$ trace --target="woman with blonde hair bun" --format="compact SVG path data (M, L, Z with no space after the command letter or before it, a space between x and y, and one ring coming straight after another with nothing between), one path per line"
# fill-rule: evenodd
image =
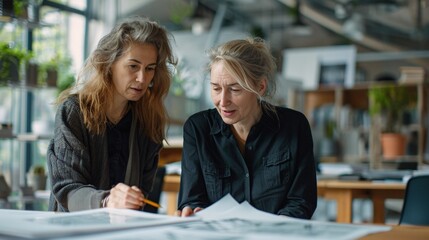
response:
M215 108L199 112L189 117L184 126L184 140L182 162L181 182L177 215L182 216L189 216L221 199L225 195L230 194L239 202L246 201L256 208L270 213L305 219L310 219L316 209L317 199L316 170L314 161L312 136L309 124L304 114L291 109L272 105L269 101L275 90L274 74L276 67L274 60L265 42L259 38L243 40L232 40L212 49L209 54L210 84L211 98Z

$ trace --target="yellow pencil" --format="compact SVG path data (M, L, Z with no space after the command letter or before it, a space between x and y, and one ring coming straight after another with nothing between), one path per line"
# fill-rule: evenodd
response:
M156 208L161 208L161 206L157 203L147 199L145 199L141 200L145 203L146 203Z

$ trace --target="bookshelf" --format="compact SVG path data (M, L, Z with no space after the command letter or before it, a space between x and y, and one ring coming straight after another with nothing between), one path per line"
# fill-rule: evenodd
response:
M417 101L414 108L409 111L406 120L402 126L402 130L407 136L407 145L413 144L413 153L407 152L405 156L387 160L383 158L381 154L380 135L380 125L369 115L369 103L368 90L376 85L378 86L388 83L380 82L368 82L357 84L351 88L347 88L343 86L320 86L315 90L301 90L295 92L292 108L302 111L307 117L312 127L315 147L315 155L322 162L342 162L354 164L367 163L371 169L390 168L397 168L399 164L416 163L419 167L425 164L429 164L425 158L426 151L426 145L427 125L426 120L428 112L427 99L429 89L429 85L423 81L401 82L397 83L405 87L413 94L417 95ZM319 151L318 146L324 137L325 125L328 120L335 122L335 141L338 146L338 150L332 155L325 156L318 154Z

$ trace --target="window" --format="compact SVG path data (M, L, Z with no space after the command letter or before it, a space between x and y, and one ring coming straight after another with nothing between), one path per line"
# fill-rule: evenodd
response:
M45 164L47 147L49 141L53 134L53 126L56 109L54 103L59 91L55 88L49 88L40 85L36 88L24 86L0 87L0 123L12 124L14 136L24 136L29 133L34 133L43 138L36 141L30 141L2 136L0 131L0 174L4 175L15 194L26 181L25 177L28 170L33 164ZM23 49L28 49L32 51L34 57L33 61L40 64L52 60L61 63L58 79L59 82L69 80L70 76L74 77L77 71L83 64L85 56L85 46L87 19L87 0L73 0L67 1L61 0L55 1L45 0L39 8L40 21L36 23L21 19L15 19L5 22L0 22L0 41L15 45Z

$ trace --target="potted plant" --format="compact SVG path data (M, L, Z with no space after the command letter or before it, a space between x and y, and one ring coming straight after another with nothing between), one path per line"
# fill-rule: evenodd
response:
M406 86L391 84L387 84L389 85L375 86L369 89L369 98L370 102L369 111L371 116L379 116L382 122L381 135L381 141L383 156L386 159L391 159L405 154L406 144L406 136L401 131L404 111L412 106L416 101L415 96L412 95Z
M39 190L44 190L46 186L46 181L47 177L45 171L45 167L42 165L38 165L38 164L32 166L27 174L27 181L28 185L32 187L34 191Z
M45 85L49 87L55 87L57 86L58 76L58 63L53 59L50 60L45 62L41 62L39 65L39 85L43 86Z
M14 0L13 3L14 16L17 18L27 19L28 17L28 12L29 0Z
M26 76L25 74L25 77L24 82L26 86L36 87L38 82L38 74L39 64L32 59L25 61Z
M20 68L21 64L31 59L32 55L31 53L25 51L18 48L11 48L8 43L0 42L0 85L17 84L20 79L20 74L19 76Z
M72 61L70 57L63 56L62 54L58 54L46 61L39 61L39 85L41 86L54 87L61 88L65 81L68 82L71 74L70 68L72 63Z

